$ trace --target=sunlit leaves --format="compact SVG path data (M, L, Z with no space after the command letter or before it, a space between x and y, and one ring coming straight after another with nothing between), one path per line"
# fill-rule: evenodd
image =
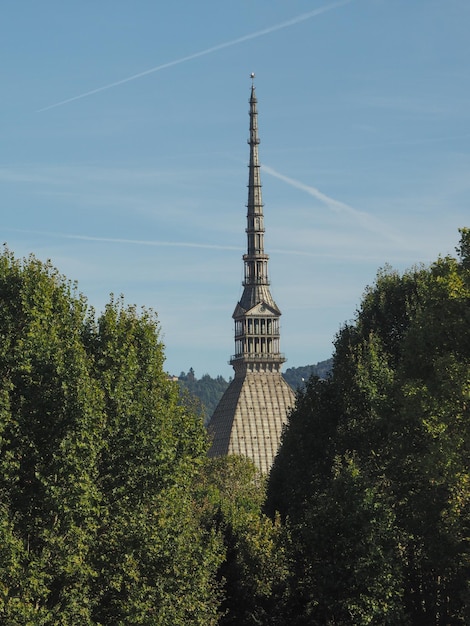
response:
M97 321L77 289L50 265L31 258L18 262L7 249L0 257L0 377L0 622L15 625L159 624L171 626L190 623L204 625L216 622L219 597L214 575L220 562L220 549L209 532L202 531L193 496L193 478L206 455L207 439L200 419L179 403L178 389L163 373L164 355L155 314L112 300Z
M470 546L468 542L470 523L469 459L470 455L470 301L469 230L461 229L460 259L440 258L428 268L417 267L401 275L387 268L379 273L375 286L368 287L354 321L344 327L337 337L332 379L326 383L311 382L299 399L273 470L269 487L269 505L280 510L291 526L293 553L297 561L292 599L297 605L297 614L319 623L352 624L382 623L442 624L465 624L469 617Z

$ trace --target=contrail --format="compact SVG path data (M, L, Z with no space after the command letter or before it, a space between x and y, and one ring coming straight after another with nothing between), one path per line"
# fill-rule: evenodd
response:
M212 250L235 251L239 253L243 252L243 248L240 246L175 241L147 240L120 238L114 238L46 231L41 231L22 229L7 228L6 230L19 233L25 233L71 240L86 241L100 243L107 243L125 245L132 245L156 247L166 247L189 248ZM298 256L319 257L323 257L326 255L316 253L316 252L286 249L273 249L272 253Z
M325 204L334 211L340 213L347 213L360 220L367 219L370 217L368 214L361 212L346 204L332 198L323 193L316 188L286 176L278 172L272 168L266 165L262 165L262 170L268 174L276 178L285 182L291 186L301 190L316 198Z
M279 24L251 33L230 41L216 45L206 49L178 59L159 65L126 78L114 82L42 108L36 112L42 112L89 96L112 88L165 69L184 63L229 47L237 45L246 41L260 37L297 24L322 14L339 7L349 4L353 0L341 0L297 16Z
M83 235L56 233L47 233L50 235L70 239L94 242L112 243L138 245L162 247L177 247L216 250L233 251L242 252L243 248L239 246L223 245L217 244L199 243L170 241L152 240L138 240L122 238L111 238ZM283 249L276 249L272 252L290 255L309 256L319 256L308 251L304 251Z
M95 242L114 243L139 245L163 247L163 246L172 247L179 247L205 249L224 250L235 250L239 251L240 247L223 245L200 243L163 241L155 240L139 240L120 238L115 238L97 237L82 235L59 234L56 236L59 236L70 239L89 241Z
M125 244L161 247L163 246L220 250L230 250L241 251L240 247L234 246L213 244L185 242L171 241L149 240L144 240L120 238L113 238L101 237L53 232L18 229L6 229L17 232L42 235L60 238L77 240L95 242Z
M301 182L286 176L280 173L268 166L262 164L262 170L268 174L284 182L293 187L304 191L319 200L331 210L337 213L349 215L351 217L362 226L368 230L379 234L393 241L398 241L402 242L401 238L391 233L389 227L376 218L365 212L356 209L347 204L332 198L323 193L313 186Z
M148 240L102 237L97 236L73 234L60 232L42 231L22 229L8 228L6 230L20 233L24 233L73 240L126 245L132 245L158 247L172 247L201 249L243 252L243 248L239 246L204 243L199 243L176 241ZM281 249L277 249L272 252L290 255L311 256L318 256L318 254L305 251Z
M212 244L208 243L198 243L179 241L145 240L136 239L101 237L97 236L73 234L58 232L30 230L24 229L7 228L4 230L19 233L24 233L73 240L126 245L132 245L156 247L164 247L187 248L206 250L215 250L243 252L243 248L240 246ZM346 255L343 257L335 251L330 253L296 249L274 248L271 253L305 257L320 258L335 258L375 260L379 260L376 255Z

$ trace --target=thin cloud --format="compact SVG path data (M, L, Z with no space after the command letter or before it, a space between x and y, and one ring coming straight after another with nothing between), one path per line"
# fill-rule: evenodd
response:
M102 243L162 247L173 247L231 251L243 252L242 248L237 246L203 243L170 241L130 239L124 238L113 238L55 232L28 230L22 229L5 229L6 231L21 233L38 235L64 239ZM319 256L311 252L296 250L278 249L273 252L291 255L308 256Z
M7 228L4 231L36 235L43 237L51 237L61 239L72 240L95 243L106 243L124 245L132 245L152 247L190 248L204 250L234 251L240 254L244 251L240 246L222 245L217 244L176 241L148 240L103 237L87 235L70 234L57 232ZM296 249L280 248L274 248L269 250L270 254L316 258L324 258L356 260L381 261L381 257L374 253L364 254L363 249L359 252L353 251L345 254L344 249L331 252ZM400 260L403 257L397 257L396 260Z
M392 241L399 241L402 243L401 239L397 236L390 233L389 227L376 218L365 212L357 210L349 205L328 196L313 186L301 182L286 176L266 165L262 165L262 170L266 173L282 181L295 188L305 192L320 201L332 211L336 213L349 216L361 226L371 232L378 233L384 237Z
M126 244L161 247L165 246L170 247L196 248L201 249L224 250L235 250L239 251L240 247L223 245L201 243L183 242L168 241L148 240L138 240L119 238L110 238L76 235L63 235L63 237L71 239L98 242Z
M320 15L336 8L349 4L353 0L340 0L300 15L278 24L211 47L184 57L159 65L139 73L78 95L47 106L40 109L36 112L43 112L98 93L171 67L193 60L256 38L261 37L294 25Z
M5 229L11 231L60 238L94 242L124 244L161 247L163 246L172 247L194 248L220 250L233 250L240 251L240 247L234 246L187 242L164 241L154 240L143 240L120 238L112 238L91 236L52 232L12 229Z

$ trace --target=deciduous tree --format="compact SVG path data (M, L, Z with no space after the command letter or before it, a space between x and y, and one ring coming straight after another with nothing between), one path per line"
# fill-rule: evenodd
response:
M213 532L205 531L195 513L193 478L206 457L207 440L201 419L178 402L178 389L163 373L164 356L156 315L125 306L122 300L112 300L98 320L76 288L50 265L31 257L20 262L6 249L0 259L0 622L11 625L103 625L134 624L157 625L216 624L219 599L216 574L222 556Z
M470 552L468 543L470 520L469 448L470 442L470 232L463 228L458 258L440 258L428 268L420 267L401 274L388 269L379 273L375 286L367 289L354 322L345 326L337 337L332 378L326 382L311 381L305 392L301 393L270 477L268 505L271 512L277 508L291 528L293 552L298 567L293 574L293 602L297 603L295 623L370 624L466 624L469 619Z

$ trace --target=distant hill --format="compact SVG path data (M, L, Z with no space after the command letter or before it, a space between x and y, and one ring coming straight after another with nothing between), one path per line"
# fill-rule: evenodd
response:
M283 374L284 379L289 383L291 387L295 390L303 386L312 375L323 379L328 377L332 368L333 359L331 358L327 360L319 362L315 365L310 365L288 368Z
M201 409L205 424L208 423L220 399L227 388L231 380L227 381L221 376L213 378L206 373L198 380L192 367L187 373L181 372L178 378L178 383L181 389L187 391L192 396L198 399L201 404ZM302 387L312 375L322 378L326 378L331 370L332 364L332 359L320 362L315 365L311 365L289 368L283 374L284 378L294 390Z
M207 424L211 417L219 401L229 384L230 380L226 381L221 375L214 378L205 373L199 380L196 377L192 367L187 373L181 372L178 378L178 382L181 388L186 390L200 401L205 424Z

